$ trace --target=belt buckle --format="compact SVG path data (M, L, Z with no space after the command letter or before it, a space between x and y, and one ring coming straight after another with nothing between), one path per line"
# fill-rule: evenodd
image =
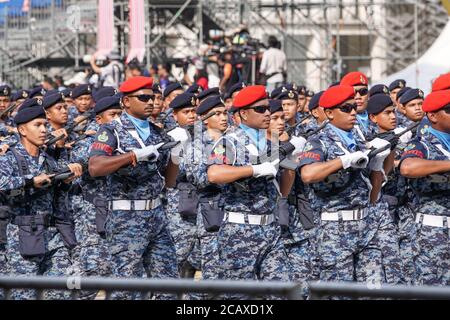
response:
M263 215L262 217L261 215L260 224L261 225L266 225L267 221L267 215Z

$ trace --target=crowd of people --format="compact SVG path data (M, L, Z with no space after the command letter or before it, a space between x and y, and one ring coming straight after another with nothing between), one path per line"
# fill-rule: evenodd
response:
M6 85L0 86L0 274L14 277L30 275L137 278L187 278L240 280L293 281L302 284L302 297L309 299L307 282L312 280L421 285L448 285L450 281L450 257L448 252L450 220L448 195L450 188L450 74L438 76L429 95L399 79L388 85L370 85L362 72L349 72L340 81L317 93L293 83L285 83L285 61L277 48L276 39L271 39L271 49L261 62L261 73L266 75L267 86L246 84L241 78L209 88L201 73L192 83L171 81L169 68L163 65L158 68L159 83L132 66L124 68L113 55L108 65L100 68L93 57L91 63L102 84L66 84L59 78L45 80L42 86L14 92ZM36 290L16 289L9 294L12 299L36 299ZM113 292L114 299L139 299L145 297L138 292ZM47 299L69 299L69 291L46 290ZM77 299L94 299L99 292L79 289ZM184 299L209 299L208 294L184 294ZM153 299L173 299L171 294L154 292ZM246 299L244 295L223 294L220 299Z

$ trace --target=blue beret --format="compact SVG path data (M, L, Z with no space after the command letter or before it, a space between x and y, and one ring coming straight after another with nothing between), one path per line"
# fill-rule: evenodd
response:
M298 98L298 94L295 90L284 88L286 87L282 87L282 89L280 93L276 96L271 98L273 99L282 100L286 100L290 99L297 100Z
M204 114L208 112L209 110L213 109L218 106L224 106L224 103L221 97L219 96L211 96L213 97L208 97L204 100L200 104L197 109L197 114Z
M29 97L30 99L35 97L36 96L44 96L46 92L46 91L43 87L39 86L34 88L29 91Z
M116 89L113 87L109 86L98 89L93 95L93 99L96 103L103 98L113 96L118 93L117 89Z
M57 92L57 93L43 97L43 103L42 105L44 109L50 108L51 107L56 104L60 102L65 102L63 95L61 93Z
M162 94L162 90L159 84L160 83L154 83L152 86L152 90L154 94Z
M41 98L32 98L34 99L29 99L25 101L19 109L14 119L15 124L17 125L21 124L26 123L37 118L45 118L45 114L44 109L42 106L43 102Z
M81 96L86 95L90 95L92 94L92 90L89 84L83 84L74 88L71 93L71 98L75 99Z
M16 101L20 99L27 99L29 96L29 94L27 90L24 90L22 89L17 91L12 95L11 99L12 101Z
M413 100L418 99L424 99L424 93L422 90L418 89L411 89L407 91L401 96L401 97L399 102L404 105Z
M279 111L283 111L282 105L282 101L281 100L277 100L271 99L269 101L270 113L272 114Z
M406 81L402 79L398 79L394 81L389 85L389 91L392 91L398 88L402 89L402 88L406 87Z
M220 96L210 96L212 97L208 97L203 101L201 102L196 111L197 114L201 115L206 113L212 109L218 106L224 106L224 102L221 98Z
M239 82L230 87L230 88L224 95L224 100L226 100L230 98L232 98L233 93L234 93L241 90L246 87L246 84L243 82Z
M94 108L94 113L99 114L108 109L121 109L120 101L120 97L116 95L112 96L108 96L104 97L97 101L97 102Z
M309 102L308 107L308 108L310 111L318 107L319 105L319 101L321 97L324 92L325 91L320 91L320 92L314 95Z
M220 91L218 87L214 87L203 91L197 96L199 100L202 100L208 97L216 95L220 95Z
M188 90L187 88L186 92L191 93L197 95L201 93L202 91L202 87L200 86L196 83L195 83L188 87Z
M272 99L275 99L277 96L281 94L283 87L284 89L284 84L283 86L278 87L273 90L272 91L270 95L271 100Z
M368 114L377 114L381 112L388 107L393 105L392 99L388 95L382 94L377 94L369 99L368 104L367 110Z
M163 98L165 98L172 92L176 90L183 89L182 85L178 82L176 82L168 85L167 86L164 90L163 93Z
M405 87L401 89L397 94L396 99L398 100L409 90L413 88L410 87Z
M175 110L176 109L188 108L195 107L196 105L196 98L194 94L190 93L184 93L179 95L170 103L169 107Z
M4 85L0 86L0 96L2 96L9 97L11 94L11 88L7 85Z
M56 94L57 93L59 93L59 91L55 89L53 89L48 91L44 94L43 98L44 97L45 99L45 97Z
M376 84L378 85L374 85L369 91L369 98L370 98L376 95L381 94L387 95L389 94L389 90L388 87L382 84Z
M62 90L61 92L65 99L66 98L70 98L71 96L71 89L67 89L69 88Z

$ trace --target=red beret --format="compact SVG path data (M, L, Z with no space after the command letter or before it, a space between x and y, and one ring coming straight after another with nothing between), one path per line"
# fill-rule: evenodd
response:
M340 85L345 85L354 86L363 85L368 86L368 80L365 74L364 74L360 72L351 72L347 74L341 79Z
M432 92L450 89L450 73L448 73L446 74L441 75L433 82L432 87Z
M122 84L119 89L121 93L129 93L134 92L138 90L146 88L151 89L153 84L153 79L149 77L138 76L130 78L123 83Z
M332 108L337 106L354 97L355 93L354 88L348 85L338 85L330 88L325 91L322 95L319 101L319 105L325 109Z
M424 112L430 112L437 111L450 104L450 90L441 90L439 91L433 92L428 95L425 99L423 103L422 108Z
M268 97L266 91L265 86L261 85L256 85L254 86L248 86L242 89L236 96L234 102L234 108L238 109L246 107L251 105L261 100L269 98Z

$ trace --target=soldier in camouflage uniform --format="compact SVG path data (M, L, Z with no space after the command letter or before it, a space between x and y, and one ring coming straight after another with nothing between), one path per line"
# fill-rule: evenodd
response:
M310 139L300 157L301 175L303 181L311 186L311 208L320 213L320 224L317 237L318 255L320 259L320 280L331 281L352 281L387 282L387 277L383 271L382 260L384 238L378 232L380 226L395 228L384 203L378 201L379 194L384 177L383 164L390 151L386 150L369 161L366 152L366 145L354 129L358 107L354 101L355 91L351 86L338 85L330 88L320 97L319 105L323 107L331 123L317 135ZM380 138L369 143L375 148L387 147L389 143Z
M49 149L46 153L40 149L46 138L46 121L41 99L32 99L23 104L15 119L22 140L7 152L6 156L0 158L0 188L7 199L10 207L10 222L7 227L7 238L8 274L13 277L31 275L67 276L70 265L69 251L76 243L73 225L68 216L68 211L59 195L60 191L66 189L71 180L81 175L81 166L74 164L68 164L69 169L75 176L62 182L52 182L50 173L59 171L56 161L51 154L55 150ZM35 290L13 290L12 299L36 299ZM68 298L68 293L64 291L47 291L44 296L51 299L61 299Z
M159 128L147 121L152 111L153 98L152 79L145 77L134 77L121 84L120 91L125 95L122 99L124 110L120 118L108 124L103 124L99 129L89 155L89 172L92 177L107 177L107 195L109 212L105 226L107 240L111 257L112 274L116 277L143 277L145 272L150 278L177 278L178 274L175 250L172 238L168 230L167 219L160 197L165 185L169 187L174 187L178 168L174 163L179 150L175 150L169 161L168 151L158 150L166 140ZM117 299L133 299L139 296L135 293L117 292L112 296ZM173 296L157 293L156 298L169 298ZM184 136L177 141L186 141L188 137Z
M270 125L269 103L264 86L249 86L240 91L235 100L234 105L242 120L242 124L238 127L227 132L214 146L210 156L207 173L209 182L215 184L225 184L226 188L222 195L224 199L224 220L217 235L219 279L278 280L287 281L289 277L286 255L281 237L281 231L275 216L277 203L279 196L278 185L274 179L278 170L277 166L279 159L273 160L274 156L270 157L272 146L271 142L267 140L265 131Z
M404 126L405 118L404 114L399 110L400 104L399 106L398 100L399 102L398 94L402 89L406 87L406 81L402 79L399 79L395 80L390 84L388 89L389 89L391 99L393 102L396 109L396 113L397 123L398 126Z
M414 214L416 230L415 240L419 250L414 259L417 277L417 285L450 285L450 257L448 249L449 241L450 216L449 197L450 186L449 182L450 160L450 90L432 92L425 100L422 107L431 123L431 128L421 136L415 138L405 149L401 158L400 169L401 174L409 179L409 184L418 198L414 208Z

